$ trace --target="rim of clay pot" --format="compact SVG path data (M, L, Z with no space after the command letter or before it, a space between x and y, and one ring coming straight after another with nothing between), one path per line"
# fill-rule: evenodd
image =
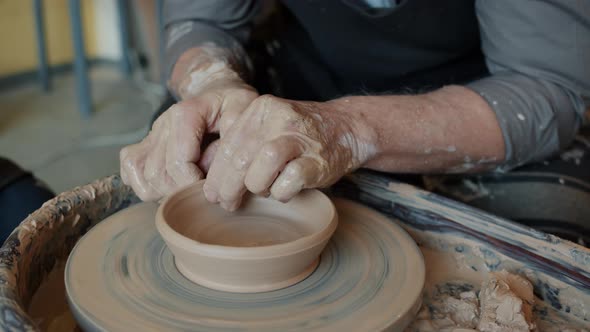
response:
M277 244L249 247L229 246L199 242L184 235L172 228L164 217L170 205L171 200L180 200L194 194L199 195L204 201L205 199L202 189L204 179L196 183L183 187L163 200L157 210L156 215L156 228L162 237L187 251L204 256L215 257L222 257L226 259L236 258L242 260L251 260L266 259L291 255L307 250L321 243L332 236L338 226L338 218L336 209L331 199L321 191L314 189L306 189L292 199L301 199L301 195L311 195L316 196L312 201L317 205L323 205L328 211L329 216L322 221L326 224L319 230L291 241ZM258 199L265 200L270 199L248 193L247 199Z

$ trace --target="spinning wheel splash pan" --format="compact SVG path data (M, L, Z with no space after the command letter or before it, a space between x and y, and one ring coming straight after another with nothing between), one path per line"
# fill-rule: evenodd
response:
M117 213L96 226L81 239L71 253L66 266L65 279L68 302L80 326L87 331L119 331L148 330L167 331L188 330L211 331L245 330L260 331L364 331L403 330L413 319L420 306L425 277L424 259L416 244L403 229L387 218L361 205L345 200L334 200L340 219L338 228L321 255L319 265L309 277L289 287L269 292L243 294L217 291L193 283L180 274L175 265L173 256L158 233L154 224L157 204L143 203Z

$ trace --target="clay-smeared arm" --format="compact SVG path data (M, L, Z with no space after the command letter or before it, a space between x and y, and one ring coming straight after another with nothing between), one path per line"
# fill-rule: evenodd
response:
M499 164L504 160L504 145L501 131L493 112L485 100L469 89L459 86L449 86L427 94L408 96L360 96L343 98L329 102L331 106L352 114L363 125L358 127L360 132L356 136L363 141L362 145L374 150L361 166L381 171L403 173L453 173L483 171Z
M178 74L178 69L184 69L179 71L183 75L190 71L191 63L187 63L186 53L192 49L203 47L208 48L212 45L216 50L214 57L219 57L231 61L233 70L244 75L247 71L247 56L242 46L249 38L254 18L259 14L261 7L260 0L201 0L197 1L191 0L165 0L163 5L165 30L164 59L164 78L175 93L175 80L183 79ZM177 75L173 75L173 70L177 70ZM179 60L184 55L184 61ZM186 66L180 66L184 62ZM195 54L193 50L193 59Z
M471 90L457 86L449 86L433 93L411 96L366 96L348 97L323 103L291 101L271 96L261 96L252 103L223 138L212 165L204 187L206 197L212 202L219 202L225 209L233 210L237 208L246 189L258 194L269 194L277 200L288 200L303 189L329 186L346 174L360 167L366 167L391 172L457 172L471 170L476 171L501 163L504 155L502 136L493 112L482 98Z
M207 198L230 209L236 208L245 189L261 194L268 192L277 199L286 200L303 188L328 186L346 173L360 167L366 167L383 171L420 173L481 171L495 167L504 170L532 161L548 157L570 142L582 120L585 111L590 105L590 16L589 7L578 1L543 0L526 2L505 0L491 1L477 0L476 7L482 38L482 48L492 75L466 86L449 86L427 94L412 96L364 96L348 97L324 103L293 102L264 97L265 102L253 103L248 111L252 117L243 117L217 154L205 186ZM253 123L240 122L250 118L259 120ZM271 118L265 114L276 114Z

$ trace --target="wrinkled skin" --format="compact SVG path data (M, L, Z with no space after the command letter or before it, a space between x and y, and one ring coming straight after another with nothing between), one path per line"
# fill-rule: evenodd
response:
M204 186L205 197L211 202L220 203L223 208L233 211L239 207L242 197L247 190L259 195L268 195L280 201L287 201L303 189L308 188L326 187L334 183L345 174L359 167L369 157L365 148L357 140L357 136L351 124L355 122L341 111L331 108L329 103L301 102L282 99L268 94L255 99L222 137L220 146L216 153Z
M254 89L237 80L226 81L222 80L203 89L198 93L174 105L158 118L148 136L142 142L123 148L120 153L121 175L124 183L131 186L140 199L151 202L171 193L181 187L201 179L211 163L219 142L215 141L208 146L205 151L201 151L201 145L206 133L218 133L222 136L235 120L258 95Z
M144 201L156 200L202 178L208 172L204 188L206 199L229 210L237 210L246 191L283 201L287 201L303 189L329 186L347 173L359 167L369 156L367 148L357 141L352 119L343 112L330 107L330 103L302 102L283 99L269 95L257 97L256 93L245 85L221 89L212 89L174 105L157 120L148 136L140 143L126 147L121 152L121 174L124 182L132 186L137 195ZM213 142L202 152L200 148L205 133L220 133L221 139Z
M370 156L371 148L358 142L358 119L333 103L300 102L282 99L270 95L258 96L257 92L243 81L232 65L229 51L210 46L188 50L177 62L168 85L183 100L168 110L155 122L151 131L142 142L123 148L120 154L122 178L144 202L156 200L200 179L208 172L204 190L207 199L229 210L237 210L246 191L287 201L303 189L329 186L345 174L361 166ZM221 138L205 147L206 134L218 133Z

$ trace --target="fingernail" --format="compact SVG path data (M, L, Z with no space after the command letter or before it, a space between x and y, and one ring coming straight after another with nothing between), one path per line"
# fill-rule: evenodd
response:
M228 204L229 203L225 201L221 201L220 204L220 205L223 209L231 212L230 207L232 207Z
M216 191L212 190L207 185L206 183L203 187L204 194L206 199L210 202L213 203L217 203L218 201L218 196Z
M238 201L221 201L220 204L221 207L226 210L230 212L233 212L237 210L240 204L240 202Z
M232 203L231 203L228 210L232 212L236 211L239 207L240 205L240 201L236 201Z

